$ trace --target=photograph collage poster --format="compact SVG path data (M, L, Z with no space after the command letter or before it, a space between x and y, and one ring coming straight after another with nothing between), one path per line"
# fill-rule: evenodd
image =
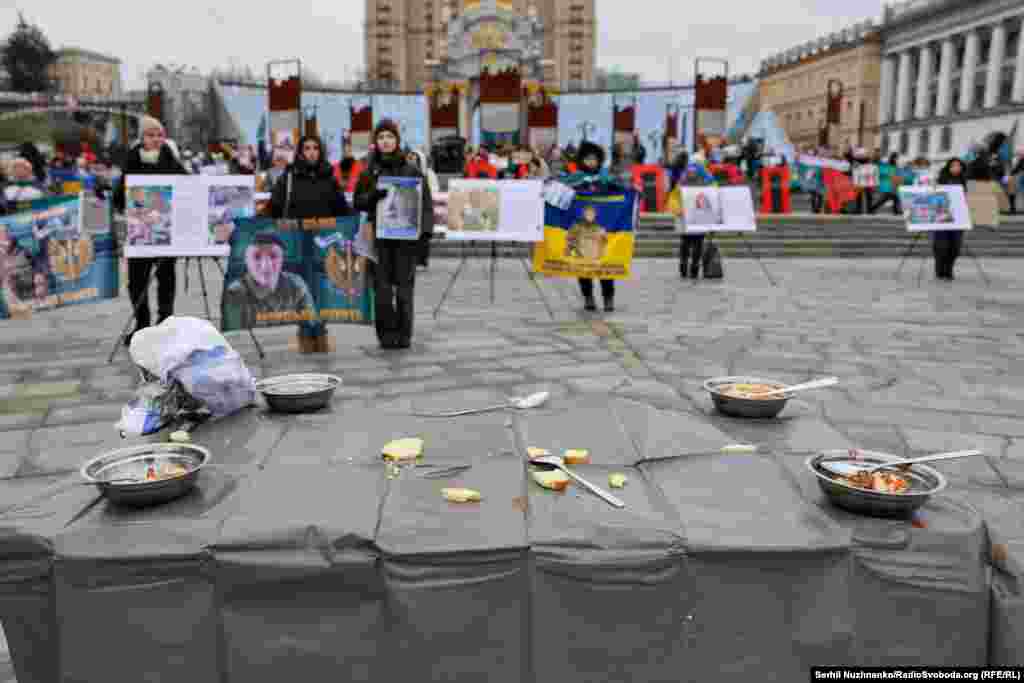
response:
M147 175L127 177L125 217L127 224L125 254L127 258L176 257L227 257L229 250L228 244L236 219L255 216L255 178L251 176L171 176Z
M230 249L221 304L223 332L318 321L334 323L373 324L373 289L368 275L369 263L359 240L359 216L318 220L293 221L264 218L244 218L235 221L236 227L230 238Z
M64 306L115 298L119 292L119 270L114 237L110 230L109 207L94 208L91 217L99 217L95 225L83 225L83 198L79 196L43 199L32 202L28 209L0 218L0 319L28 319L36 312Z
M534 243L544 240L544 182L537 180L510 180L452 179L449 184L447 199L447 240L519 242Z
M545 203L544 241L534 247L534 268L536 272L550 276L577 278L626 279L630 277L634 246L634 230L637 214L637 193L631 189L622 193L608 194L593 194L577 193L568 209L562 209Z
M963 187L958 185L946 186L921 186L899 187L900 198L909 233L948 231L960 231L972 229L971 217Z

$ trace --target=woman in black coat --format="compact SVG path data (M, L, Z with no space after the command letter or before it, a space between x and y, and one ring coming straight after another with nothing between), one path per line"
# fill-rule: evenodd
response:
M126 178L131 175L189 175L168 143L163 125L157 119L147 116L142 119L142 142L127 153L122 168L122 174L114 191L113 204L116 211L123 214L126 205L125 188ZM159 258L133 258L128 260L128 287L131 301L134 307L136 324L134 331L126 337L125 344L129 346L134 332L151 325L148 288L152 268L156 268L158 311L157 325L173 314L176 291L176 259L172 257Z
M600 176L605 162L605 153L603 148L596 144L588 141L583 141L576 154L578 173L587 175ZM578 278L579 284L584 301L586 311L596 311L596 304L594 296L594 284L592 278ZM601 279L600 284L605 312L614 312L615 280L611 279Z
M949 281L954 280L954 266L962 248L963 236L963 231L957 230L933 232L933 251L935 258L935 270L937 279ZM937 181L937 185L961 185L966 192L967 179L963 162L957 158L950 159L940 173Z
M333 169L326 160L320 138L313 136L304 136L299 140L295 160L278 179L272 191L271 202L271 216L280 219L310 219L348 216L352 213L343 191L334 176ZM298 334L298 345L300 353L326 353L330 347L325 322L300 322Z
M414 316L414 292L417 261L424 248L423 243L429 240L433 234L434 216L433 201L428 181L416 167L409 163L400 146L401 140L399 128L393 121L384 118L376 127L373 137L375 149L358 181L354 197L355 208L366 213L375 233L377 205L388 193L378 188L378 180L382 177L409 177L422 179L422 193L419 242L408 240L374 239L377 261L373 268L375 291L375 315L376 329L380 346L385 349L408 349L411 345Z

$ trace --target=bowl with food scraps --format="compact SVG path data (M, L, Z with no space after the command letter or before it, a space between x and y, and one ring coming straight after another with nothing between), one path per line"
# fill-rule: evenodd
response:
M199 472L210 460L210 452L196 445L183 443L153 443L110 451L88 461L80 468L81 475L86 481L95 485L105 497L113 503L140 507L168 502L188 494L195 485Z
M277 376L261 380L256 383L256 388L263 396L272 411L284 413L306 413L318 411L326 407L337 389L342 383L341 378L330 374L309 373Z
M762 395L766 393L785 388L787 384L775 380L746 376L729 376L710 379L704 382L703 387L710 395L717 410L723 414L735 417L768 419L777 417L785 407L789 399L787 394Z
M889 463L902 462L903 458L888 454L854 449L826 451L806 459L806 466L816 478L820 487L830 501L837 506L851 512L879 517L909 517L933 496L948 487L947 480L940 472L926 465L895 465L891 468L871 470L877 466Z

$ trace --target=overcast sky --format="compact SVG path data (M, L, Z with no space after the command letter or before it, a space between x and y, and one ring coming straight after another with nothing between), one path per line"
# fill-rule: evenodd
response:
M267 60L299 58L318 74L333 80L349 80L363 64L363 29L365 0L292 0L267 6L248 0L179 0L138 3L127 0L0 0L0 29L6 32L15 25L18 10L44 30L54 47L81 47L118 57L124 61L124 76L127 88L140 87L144 70L157 63L187 64L205 71L237 60L262 72ZM753 72L762 58L871 17L879 18L884 0L685 0L597 0L599 37L597 53L599 66L639 72L647 82L679 81L691 77L695 57L729 58L732 73Z

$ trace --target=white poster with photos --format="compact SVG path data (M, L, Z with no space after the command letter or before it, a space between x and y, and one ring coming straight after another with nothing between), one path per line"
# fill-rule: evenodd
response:
M720 232L732 232L741 233L756 232L756 219L750 187L682 187L683 214L677 222L677 232L688 234L700 234Z
M958 185L949 186L906 186L899 189L900 197L908 232L913 233L948 231L963 231L972 229L971 216L963 186Z
M227 257L234 219L255 216L255 176L231 176L129 175L126 179L125 218L127 226L125 252L126 258L185 257Z
M447 228L446 239L470 241L493 241L535 243L544 241L544 214L543 181L536 180L503 181L470 179L454 179L449 182Z

